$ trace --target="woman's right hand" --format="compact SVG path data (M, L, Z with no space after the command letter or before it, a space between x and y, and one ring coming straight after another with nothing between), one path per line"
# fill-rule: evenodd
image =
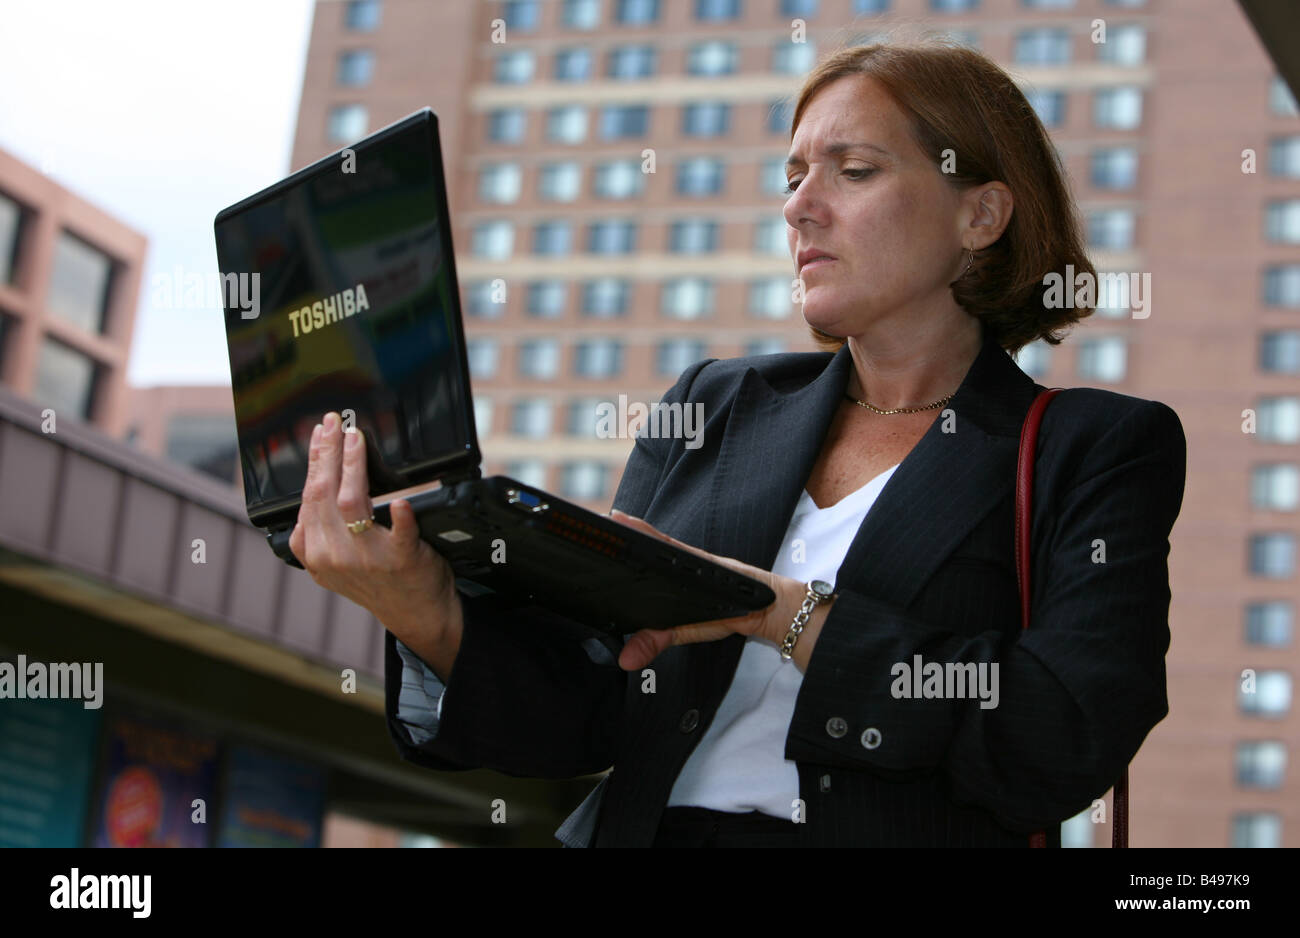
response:
M428 664L444 684L448 682L463 628L462 609L448 562L420 538L414 512L407 500L390 503L392 529L377 524L358 534L348 530L347 523L372 517L362 431L354 427L342 432L340 416L332 411L314 428L310 444L308 470L298 520L288 543L293 553L316 583L368 609L389 631Z

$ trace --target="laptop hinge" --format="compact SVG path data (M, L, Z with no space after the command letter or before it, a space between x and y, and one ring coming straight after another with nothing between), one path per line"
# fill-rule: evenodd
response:
M476 465L467 468L449 473L439 478L440 485L445 488L467 481L478 481L482 476L480 468Z
M293 554L289 546L289 542L293 529L293 525L289 527L268 531L267 536L268 543L275 554L286 563L300 569L305 569Z

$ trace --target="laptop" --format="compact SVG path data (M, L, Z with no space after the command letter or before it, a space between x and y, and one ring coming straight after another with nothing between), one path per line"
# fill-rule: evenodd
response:
M776 597L766 585L510 477L482 477L437 118L427 107L219 212L215 227L246 509L253 525L265 531L272 550L287 563L301 567L287 545L300 507L312 429L329 410L363 429L376 524L391 524L383 495L437 481L439 485L408 496L424 539L450 562L460 591L468 596L497 594L515 604L537 607L610 635L740 615L769 605Z

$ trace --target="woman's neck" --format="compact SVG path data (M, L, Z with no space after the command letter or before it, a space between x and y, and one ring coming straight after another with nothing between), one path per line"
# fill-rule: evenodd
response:
M854 366L846 390L854 398L868 401L878 408L889 409L921 406L952 394L962 381L982 347L983 335L980 321L962 311L960 316L931 326L920 324L904 333L894 328L886 338L873 335L852 336L847 339Z

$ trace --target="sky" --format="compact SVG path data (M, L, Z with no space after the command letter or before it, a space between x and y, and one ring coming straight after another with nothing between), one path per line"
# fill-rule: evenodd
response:
M175 309L159 302L157 275L213 277L217 270L212 224L216 212L287 175L312 17L313 0L0 0L0 146L148 238L148 250L127 376L130 385L230 383L220 306Z

